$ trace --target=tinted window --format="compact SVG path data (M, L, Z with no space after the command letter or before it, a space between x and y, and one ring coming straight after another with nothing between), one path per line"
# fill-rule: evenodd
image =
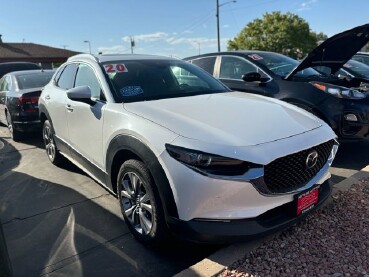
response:
M82 64L80 64L77 73L75 83L75 87L82 86L89 86L91 91L92 97L95 98L100 99L101 89L100 84L94 72L89 66Z
M8 75L4 76L0 81L0 91L9 91L11 87L11 77Z
M0 65L0 77L10 72L16 71L27 70L37 69L41 69L42 68L38 65L33 63L3 63L1 64Z
M114 64L104 63L103 65L111 83L115 90L115 93L122 102L132 102L168 98L207 94L230 91L225 86L199 68L189 63L178 60L137 60L135 61L126 61L114 62Z
M258 68L245 60L241 58L228 56L222 56L221 62L220 73L219 78L236 79L242 79L242 75L252 72L258 72Z
M267 67L271 71L275 74L285 78L300 62L289 57L280 54L274 53L263 53L257 52L259 53L250 54L248 55L250 59L252 59L255 64L260 64ZM316 76L321 74L312 68L307 68L295 74L295 77L301 77Z
M204 57L206 58L201 58L193 60L191 62L196 65L200 67L211 74L212 76L213 74L215 61L216 59L216 57Z
M57 83L57 86L65 90L73 88L75 76L78 65L76 64L70 64L66 66L61 74L59 79Z
M50 80L53 75L54 72L37 72L35 73L31 73L19 75L16 76L17 81L19 89L25 89L42 87L46 85Z

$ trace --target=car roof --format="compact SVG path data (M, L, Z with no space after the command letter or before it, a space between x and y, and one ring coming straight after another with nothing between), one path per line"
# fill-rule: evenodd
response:
M184 60L194 59L197 58L210 56L221 55L233 55L231 54L238 55L243 55L254 54L263 53L270 54L274 54L283 55L276 52L267 51L253 50L232 50L234 51L229 51L215 52L198 55L185 58Z
M54 70L45 70L39 69L41 70L36 69L34 70L27 70L17 71L11 72L5 75L11 75L16 76L26 74L38 73L43 72L50 72L52 73L56 71Z
M100 63L127 60L127 61L134 60L177 60L179 59L163 56L154 55L138 54L104 54L100 55L82 54L78 54L80 55L76 55L69 58L68 61L92 61Z
M362 55L369 56L369 52L358 52L354 55Z

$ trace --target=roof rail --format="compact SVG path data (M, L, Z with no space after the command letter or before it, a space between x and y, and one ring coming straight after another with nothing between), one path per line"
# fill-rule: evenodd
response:
M98 62L98 58L95 56L91 54L78 54L68 58L68 61L72 61L78 59L88 59L92 60L96 62Z

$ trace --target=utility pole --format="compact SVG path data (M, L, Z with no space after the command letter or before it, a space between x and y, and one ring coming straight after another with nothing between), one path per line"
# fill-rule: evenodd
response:
M92 54L91 49L91 44L89 40L85 40L84 43L88 43L89 49L89 53Z
M220 52L220 35L219 18L219 7L220 7L227 4L231 3L235 3L238 1L234 0L225 2L226 3L219 4L219 0L216 0L216 12L217 28L217 38L218 52Z
M131 54L133 54L133 47L135 47L135 42L133 37L131 35L130 39L131 47Z

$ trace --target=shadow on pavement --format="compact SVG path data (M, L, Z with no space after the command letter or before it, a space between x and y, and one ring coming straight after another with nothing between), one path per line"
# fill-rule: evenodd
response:
M27 174L13 170L18 165L22 155L5 140L0 137L0 142L3 146L0 150L0 161L5 161L0 167L0 221L2 225L14 276L37 276L49 273L68 276L170 276L188 267L206 257L219 248L214 246L204 246L175 241L161 249L153 249L145 247L134 239L123 221L119 210L112 208L112 201L117 201L112 195L105 193L90 199L71 188L52 182L33 177ZM5 263L0 270L6 271ZM4 153L4 149L13 151ZM4 254L3 260L8 260Z

